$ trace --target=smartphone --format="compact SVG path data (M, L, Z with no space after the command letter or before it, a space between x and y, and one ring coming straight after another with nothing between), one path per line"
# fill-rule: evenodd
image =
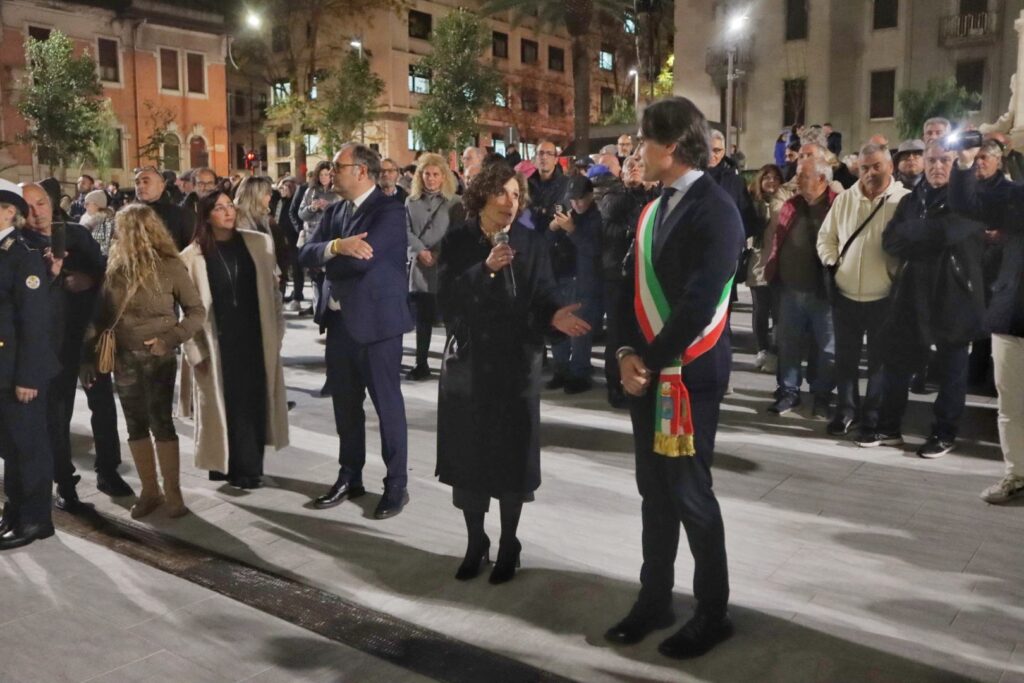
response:
M974 148L981 148L983 141L983 134L979 131L973 129L968 131L957 131L946 136L943 140L943 147L948 150L953 151L961 151Z
M66 225L63 221L53 222L51 229L51 252L54 259L63 259L66 255Z

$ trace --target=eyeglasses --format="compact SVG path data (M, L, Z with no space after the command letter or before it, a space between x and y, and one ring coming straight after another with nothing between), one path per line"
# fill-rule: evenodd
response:
M333 163L332 168L335 173L339 173L345 168L350 167L354 167L365 166L365 164L357 163L347 163L349 164Z

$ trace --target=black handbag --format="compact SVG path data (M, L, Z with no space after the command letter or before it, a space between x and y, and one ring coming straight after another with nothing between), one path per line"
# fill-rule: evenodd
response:
M838 287L836 283L836 274L838 269L851 245L866 227L890 197L886 194L866 218L854 232L843 246L835 264L824 266L823 271L825 295L830 304L835 305L838 298Z
M468 340L461 344L457 335L453 332L446 340L442 358L442 366L439 387L439 396L465 399L470 397L472 392L472 372L470 350L470 344Z

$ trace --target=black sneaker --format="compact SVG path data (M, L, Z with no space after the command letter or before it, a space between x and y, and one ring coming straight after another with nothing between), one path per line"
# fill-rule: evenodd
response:
M860 447L868 448L880 446L901 446L904 442L900 433L886 433L866 430L860 432L852 441Z
M951 439L947 440L932 434L926 441L917 451L917 455L922 458L931 459L940 458L954 449L955 445L955 440Z
M124 497L133 496L134 492L128 483L126 483L116 469L98 470L96 478L96 486L99 491L111 497Z
M588 391L593 387L593 383L591 379L587 377L578 377L580 378L571 377L565 381L563 389L565 393L570 395L582 393Z
M815 395L813 400L812 415L813 419L827 420L829 415L830 399L830 395Z
M786 414L790 412L801 404L800 394L788 393L782 393L772 405L768 407L768 412L780 415Z
M406 375L406 379L413 381L422 381L430 378L430 368L426 365L416 364Z
M927 384L927 377L923 374L915 374L912 378L909 387L910 393L920 395L928 394L929 390Z
M836 436L840 436L848 434L854 422L853 418L838 412L828 424L826 430L829 435Z

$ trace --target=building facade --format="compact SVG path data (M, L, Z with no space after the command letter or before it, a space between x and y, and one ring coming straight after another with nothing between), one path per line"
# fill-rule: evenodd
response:
M304 50L308 33L302 22L276 22L263 32L273 55L279 55L282 63L292 60L321 65L338 62L338 50L362 50L375 73L385 82L385 91L379 99L379 118L365 126L359 137L402 165L414 161L418 145L409 123L430 86L429 79L415 73L415 64L432 49L429 41L433 23L460 7L478 11L480 3L451 0L415 0L399 13L381 9L356 17L324 17L318 36L317 59L311 62ZM540 139L550 138L563 145L573 138L573 86L570 38L562 31L549 31L530 18L514 25L508 15L485 18L492 31L492 44L486 59L493 58L509 86L506 95L482 116L479 144L503 154L512 144L521 144L521 152L526 158ZM598 121L613 108L615 95L633 96L630 72L636 62L631 26L619 21L595 21L591 43L591 121ZM250 124L266 133L266 167L274 177L301 171L295 166L294 149L287 126L261 121L249 111L238 116L258 119L233 122L232 161L238 170L248 147L259 144L259 135ZM235 100L273 101L276 89L296 87L294 83L273 83L262 94L247 95L253 76L240 73L230 76L230 89ZM316 134L305 135L310 167L323 157Z
M844 135L844 152L849 152L873 134L884 134L894 147L900 141L896 123L899 91L908 88L923 89L929 80L951 78L982 96L980 110L971 114L972 122L992 121L1005 111L1010 97L1009 81L1016 68L1018 39L1013 25L1024 6L1024 0L759 0L676 0L676 51L675 92L692 98L713 120L725 121L726 51L733 48L738 72L733 129L750 167L771 162L775 140L783 129L795 123L830 123ZM741 30L729 33L730 19L743 13L749 17Z
M42 40L57 29L96 60L104 97L108 99L117 122L118 142L102 172L103 179L130 183L133 169L154 162L138 152L161 126L158 119L169 120L161 151L162 167L177 171L207 164L225 175L229 168L225 57L228 44L222 15L189 9L187 3L134 0L120 13L84 2L25 0L4 0L0 5L0 137L7 145L0 149L0 174L15 181L44 177L47 171L29 146L15 142L26 126L17 109L18 88L25 72L25 42L29 35ZM81 171L97 173L96 167L66 169L69 179Z

